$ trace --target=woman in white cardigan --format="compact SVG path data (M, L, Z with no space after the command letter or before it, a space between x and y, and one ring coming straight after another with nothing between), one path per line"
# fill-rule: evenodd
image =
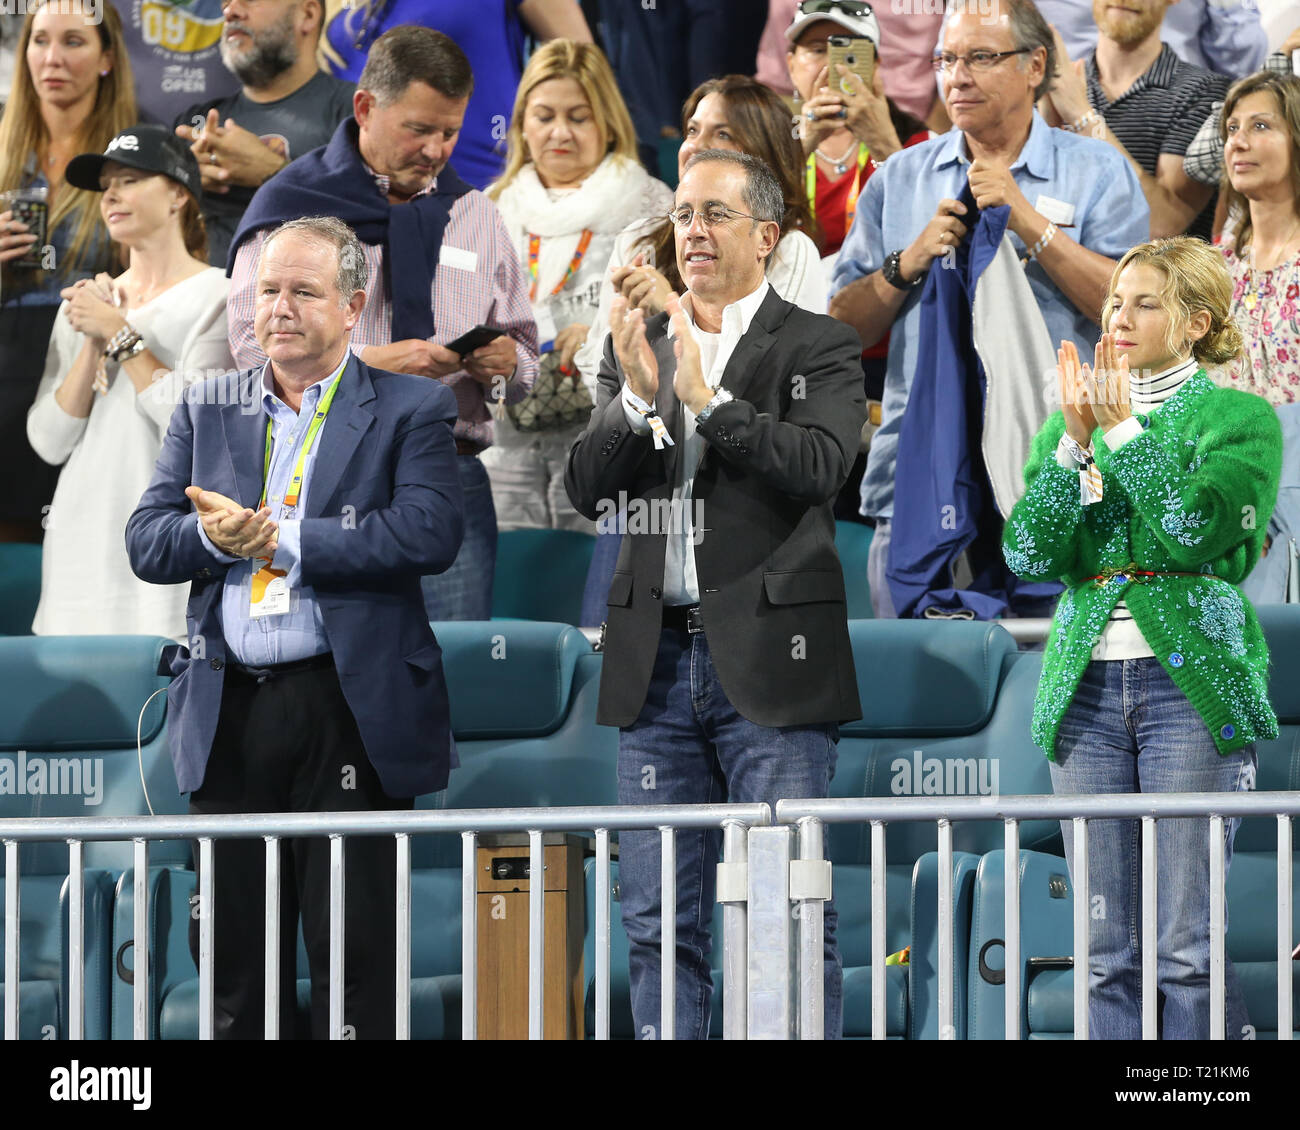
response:
M638 162L634 129L604 55L593 45L557 38L535 51L520 81L509 133L506 172L487 192L495 199L530 281L530 296L543 356L539 385L544 389L555 376L581 390L581 379L573 360L596 316L601 287L616 237L630 221L648 214L665 214L674 200L667 186L648 175ZM497 407L493 444L481 457L491 480L499 530L548 526L592 532L594 524L574 511L563 488L563 471L568 449L587 424L586 415L545 431L519 430L510 414Z
M201 175L189 148L161 127L137 126L116 136L105 155L82 154L67 165L68 182L101 193L100 209L110 234L129 254L129 268L114 280L103 274L65 289L37 396L26 421L29 441L44 461L63 467L45 522L41 597L32 631L37 634L155 634L185 640L188 585L154 586L137 580L130 568L124 545L125 523L151 478L171 414L187 383L233 368L226 332L227 281L221 269L207 267L206 237L198 207Z

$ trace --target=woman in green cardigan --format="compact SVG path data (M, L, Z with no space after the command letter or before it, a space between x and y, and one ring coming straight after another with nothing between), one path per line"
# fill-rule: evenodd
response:
M1254 786L1256 740L1277 736L1277 724L1267 696L1268 652L1253 609L1237 587L1259 558L1280 475L1281 436L1276 414L1264 398L1212 384L1202 366L1232 360L1242 345L1230 315L1232 284L1218 252L1198 240L1182 237L1138 245L1122 257L1111 278L1093 367L1081 365L1070 342L1058 353L1063 409L1051 416L1033 442L1025 473L1026 493L1008 518L1003 544L1007 564L1022 577L1066 582L1046 648L1032 724L1033 737L1050 758L1054 792L1066 794L1242 791ZM1160 820L1157 833L1158 971L1164 1039L1209 1036L1209 880L1207 819ZM1090 1036L1136 1040L1141 1037L1139 821L1093 821L1089 823L1090 957ZM1249 1024L1235 972L1226 962L1227 1036L1241 1039ZM1226 821L1226 868L1238 822ZM1062 821L1068 861L1072 862L1072 824Z

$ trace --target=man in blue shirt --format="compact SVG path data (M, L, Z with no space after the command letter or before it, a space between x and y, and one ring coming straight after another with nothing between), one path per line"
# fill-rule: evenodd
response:
M893 155L867 183L833 277L830 313L856 327L866 348L891 333L879 430L874 434L861 489L861 512L877 521L869 559L869 583L876 616L894 615L885 578L898 436L923 332L919 287L933 262L948 255L973 225L974 216L960 200L965 192L979 209L1009 205L1008 235L1026 263L1026 276L1052 340L1072 339L1086 357L1092 352L1106 286L1117 260L1129 247L1148 238L1149 211L1136 177L1122 155L1101 141L1048 127L1034 109L1054 70L1053 35L1030 0L1004 0L995 18L962 8L946 21L938 55L946 107L955 127L946 134Z
M453 393L439 382L372 369L349 351L349 335L366 301L364 251L351 229L331 216L284 223L266 238L258 265L255 331L267 364L191 386L172 418L152 481L127 525L127 548L137 576L154 583L191 582L188 647L174 660L168 697L170 744L178 782L194 813L409 810L416 795L445 788L454 750L439 649L424 613L420 576L445 570L460 550L463 508L452 429L458 415ZM346 844L344 1025L358 1038L394 1037L396 855L391 837L356 837ZM220 1038L257 1038L264 1029L264 849L258 840L226 840L214 851L214 1029ZM293 1033L298 909L312 978L312 1033L327 1035L329 980L329 840L285 840L281 890L280 1031ZM197 919L190 942L197 958Z

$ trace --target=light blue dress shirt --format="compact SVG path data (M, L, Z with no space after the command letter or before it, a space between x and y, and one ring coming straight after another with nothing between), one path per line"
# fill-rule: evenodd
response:
M262 562L232 557L216 548L199 522L200 539L214 556L232 566L227 572L221 603L222 626L229 657L240 664L258 667L307 659L330 651L313 588L301 585L300 518L308 499L315 459L330 418L323 422L305 462L297 507L288 519L282 502L317 406L331 385L338 379L351 354L346 353L339 367L328 377L306 388L297 413L274 393L269 361L262 373L263 409L272 423L271 467L266 492L273 519L279 524L278 545L272 568L287 570L286 581L290 591L290 610L284 614L252 618L249 613L252 575Z
M1149 210L1134 171L1118 151L1105 142L1049 127L1035 110L1029 136L1010 172L1030 204L1055 218L1061 204L1073 207L1072 226L1062 229L1072 240L1099 254L1116 260L1134 245L1149 239ZM887 255L910 245L934 216L941 199L959 199L967 188L969 161L963 133L955 129L927 142L898 151L867 181L853 223L837 260L831 293L881 268ZM881 427L873 436L861 490L861 513L872 517L892 519L894 474L899 430L915 370L921 330L920 298L924 284L911 289L892 326L883 393ZM1026 274L1053 343L1072 338L1083 357L1090 357L1100 332L1099 325L1073 305L1036 260L1026 266ZM1007 233L1021 257L1027 250L1017 236ZM971 228L976 217L969 215L962 220ZM1056 208L1039 197L1059 202Z

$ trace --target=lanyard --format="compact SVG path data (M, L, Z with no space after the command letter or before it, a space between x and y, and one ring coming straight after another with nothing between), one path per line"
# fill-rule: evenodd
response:
M577 248L563 277L550 293L552 296L558 294L567 284L577 270L583 260L593 236L593 231L583 230ZM540 245L540 237L530 233L528 251L528 269L531 280L529 296L530 302L536 302L538 286L538 260Z
M869 150L865 144L859 142L857 163L851 188L845 205L845 229L846 233L852 225L860 190L863 170L869 158ZM816 153L809 155L806 162L806 186L811 214L815 220L816 202Z
M308 429L283 501L285 509L291 509L297 506L305 470L306 459L330 409L334 396L343 378L341 370L333 384L321 399ZM264 485L259 510L265 505L267 487L271 465L273 420L267 419L264 464Z

